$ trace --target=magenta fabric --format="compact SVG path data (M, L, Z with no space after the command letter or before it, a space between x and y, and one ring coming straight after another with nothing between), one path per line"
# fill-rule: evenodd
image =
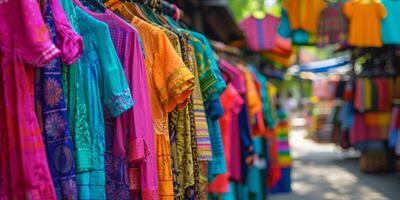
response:
M275 17L271 15L267 15L262 19L258 19L253 16L248 17L240 22L240 29L244 32L247 44L250 50L255 51L259 51L268 50L272 49L276 47L277 29L280 21L279 18Z
M63 63L69 65L73 64L81 55L83 51L83 42L81 37L74 32L68 19L61 5L59 0L49 0L50 6L52 13L54 21L57 36L56 41L56 45L61 51L60 58Z
M229 77L231 77L231 80L230 80L233 85L240 94L245 94L247 90L246 85L245 77L243 76L242 72L227 61L223 59L221 59L219 63L220 70L227 74L229 74Z
M240 135L239 118L239 114L241 107L234 111L237 111L237 113L231 116L232 123L230 124L232 132L231 133L231 140L230 138L231 147L229 153L231 154L230 158L237 158L230 160L230 179L237 181L241 181L241 148ZM227 61L221 58L219 65L220 69L231 77L231 83L239 94L244 95L247 91L245 78L244 77L240 70L233 66Z
M25 0L9 0L0 2L0 99L0 151L0 200L22 199L39 200L45 199L52 200L57 198L53 185L43 144L41 132L35 112L34 99L34 72L35 68L30 66L44 66L56 57L60 52L51 41L48 30L42 18L39 6L37 1Z
M78 5L91 15L97 19L106 23L109 27L112 39L118 55L123 66L131 91L131 93L135 106L116 119L112 153L117 156L124 157L128 155L127 160L130 167L128 170L130 175L130 187L134 194L140 193L143 199L158 199L158 186L157 169L154 134L152 119L152 114L150 104L150 98L148 92L147 77L143 54L140 44L137 30L107 9L105 13L94 13L79 4ZM129 152L125 149L126 145L126 140L128 140L128 146Z

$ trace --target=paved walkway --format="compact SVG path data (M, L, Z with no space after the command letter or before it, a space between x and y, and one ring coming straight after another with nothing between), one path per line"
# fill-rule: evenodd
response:
M292 178L293 178L292 186L293 192L288 194L279 194L270 197L270 200L322 200L326 199L339 200L400 200L400 176L395 174L362 174L358 165L357 152L344 152L333 144L318 144L305 139L306 132L301 128L297 128L291 131L290 139L292 150L292 154L294 158Z

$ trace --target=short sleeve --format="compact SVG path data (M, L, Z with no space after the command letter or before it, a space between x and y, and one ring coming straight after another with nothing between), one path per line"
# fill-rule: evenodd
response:
M39 5L37 1L27 0L11 0L0 3L0 16L2 20L0 20L0 27L1 45L7 48L13 48L17 49L18 53L23 57L24 61L33 66L43 66L58 56L60 52L52 42L49 36L49 32L43 20Z
M386 17L387 16L387 12L383 4L381 3L377 3L378 11L379 18L382 19Z
M121 64L119 60L114 46L112 42L110 33L107 25L103 24L100 34L97 34L98 38L98 46L99 58L101 67L102 79L101 81L103 96L102 96L104 104L106 105L110 112L113 117L117 117L133 106L133 102L129 86L128 86L126 77Z
M182 60L176 52L166 36L161 30L157 30L156 33L157 37L154 42L152 47L156 50L154 60L152 71L153 71L152 75L162 103L165 111L170 112L175 109L178 104L181 104L186 101L193 91L194 87L195 80L193 75L185 65Z
M210 44L208 40L204 35L194 32L193 34L199 39L202 44L202 47L204 47L203 57L203 61L206 66L205 67L210 74L209 75L201 76L201 83L203 83L204 88L208 88L209 89L203 90L203 96L206 102L207 101L217 99L218 99L226 88L226 84L223 78L214 55L214 53Z
M350 2L346 2L343 6L343 13L347 18L351 18L352 16L353 11L352 10L353 4Z

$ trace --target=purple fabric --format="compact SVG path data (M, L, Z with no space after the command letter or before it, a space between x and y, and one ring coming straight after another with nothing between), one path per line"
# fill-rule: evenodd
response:
M240 22L240 27L245 35L246 41L249 48L254 51L259 51L272 49L276 47L276 43L277 29L280 21L279 18L270 15L266 15L266 17L262 19L258 19L253 16L248 17Z
M232 118L231 128L232 132L231 139L231 147L230 154L231 152L230 169L230 179L234 181L240 181L241 179L241 152L240 133L240 129L238 121L239 121L239 115L237 114L233 114L231 120Z

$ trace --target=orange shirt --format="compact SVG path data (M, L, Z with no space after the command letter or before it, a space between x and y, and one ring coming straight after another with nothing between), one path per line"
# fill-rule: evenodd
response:
M162 30L136 17L134 17L131 23L139 32L143 45L144 49L149 91L153 118L157 156L157 162L159 186L159 199L174 199L173 185L172 168L168 123L168 113L174 110L177 105L185 105L194 88L194 76L187 68Z
M324 0L286 0L283 5L287 12L290 24L292 30L302 29L309 33L316 33L317 31L318 24L321 11L326 8L327 5Z
M252 75L248 68L247 68L243 66L239 65L238 68L243 74L246 80L246 88L247 90L246 95L246 99L248 106L249 117L250 116L252 119L255 115L255 114L262 111L262 101L260 96L258 92Z
M384 7L381 3L377 2L367 3L363 3L359 1L351 1L344 4L343 10L344 14L348 17L350 22L349 29L349 33L348 42L350 45L362 47L378 47L382 46L381 33L381 21L386 15L386 11Z

